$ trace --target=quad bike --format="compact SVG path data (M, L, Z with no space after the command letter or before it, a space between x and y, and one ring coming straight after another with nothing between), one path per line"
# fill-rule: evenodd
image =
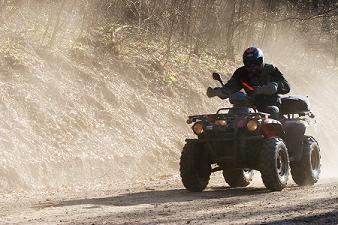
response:
M194 192L202 192L207 186L212 172L223 171L223 176L226 182L232 187L244 187L250 184L253 176L253 170L260 171L263 182L267 189L274 191L280 191L286 187L291 169L291 175L296 184L302 186L315 184L319 178L321 163L320 149L318 143L313 137L305 135L306 128L310 123L310 119L315 117L309 108L308 98L298 97L284 97L280 109L280 119L276 120L271 118L269 114L260 112L253 107L234 103L234 108L221 108L214 114L188 116L187 124L192 124L192 131L198 136L194 139L187 139L180 158L180 173L183 184L187 190ZM219 75L214 73L213 78L223 83Z

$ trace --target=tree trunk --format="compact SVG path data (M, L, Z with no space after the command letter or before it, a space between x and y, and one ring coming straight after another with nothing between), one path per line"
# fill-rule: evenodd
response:
M249 26L246 39L245 46L249 47L249 46L253 45L254 37L254 20L253 22L254 12L255 8L256 0L251 0L251 8L249 16L249 21L248 26Z
M336 46L335 61L336 67L338 67L338 9L336 6Z
M228 22L228 26L226 38L226 52L228 60L234 61L235 59L234 50L233 39L235 28L235 16L236 4L237 0L234 0L232 4L231 15Z
M166 52L165 52L163 60L164 60L163 66L165 66L168 62L170 57L171 49L171 44L174 30L174 26L176 22L175 8L177 4L177 0L175 0L172 2L171 9L171 22L168 35L166 46Z
M274 28L275 24L274 24L271 22L265 22L264 33L263 32L262 45L266 48L270 48L274 37L273 38ZM277 5L277 1L274 0L270 0L268 6L268 12L270 13L275 11Z
M56 22L54 26L53 32L52 33L51 38L48 45L51 49L52 48L55 42L56 38L56 36L58 32L61 27L60 25L61 19L61 15L63 10L66 3L66 0L62 0L64 1L62 2L58 12Z

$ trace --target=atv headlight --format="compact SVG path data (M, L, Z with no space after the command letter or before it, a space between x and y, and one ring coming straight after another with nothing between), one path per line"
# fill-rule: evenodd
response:
M247 125L246 125L248 130L252 132L256 130L258 127L258 122L254 120L249 120L251 121L248 121Z
M215 125L220 126L226 126L227 124L226 120L216 120L215 123Z
M197 135L199 135L203 133L204 131L203 125L202 122L199 122L195 123L192 127L193 132Z

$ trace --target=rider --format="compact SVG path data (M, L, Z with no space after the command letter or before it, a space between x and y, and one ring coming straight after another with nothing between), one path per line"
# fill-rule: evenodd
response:
M244 66L237 69L229 81L221 88L208 88L207 93L208 97L212 97L217 96L223 99L227 98L243 89L249 97L253 98L253 104L259 111L271 114L272 118L278 119L279 115L279 108L281 101L278 94L286 94L290 92L290 88L288 83L283 76L283 74L275 67L273 65L264 63L264 56L262 50L254 47L250 47L244 51L243 58Z

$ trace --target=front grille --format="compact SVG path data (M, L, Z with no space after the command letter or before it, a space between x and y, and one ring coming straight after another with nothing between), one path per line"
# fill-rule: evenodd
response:
M228 117L227 120L227 126L229 129L233 129L235 126L235 118L233 117Z
M204 132L204 137L207 138L224 138L229 139L234 138L234 133L235 133L233 128L215 127L211 130L208 130Z

